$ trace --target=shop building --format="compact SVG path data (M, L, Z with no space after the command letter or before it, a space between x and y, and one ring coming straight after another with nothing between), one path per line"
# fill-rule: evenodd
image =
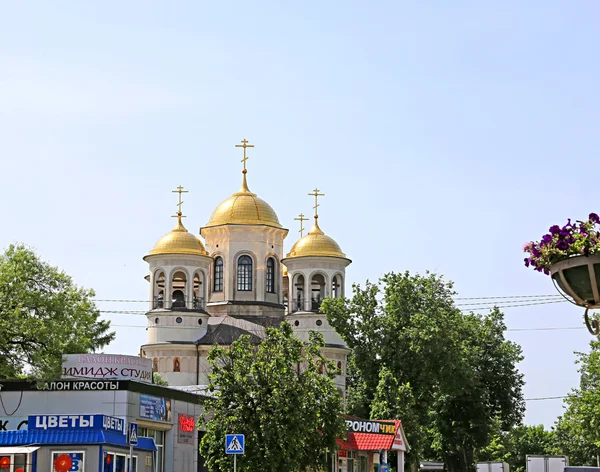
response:
M367 420L346 416L347 434L346 439L337 441L339 447L335 460L333 472L377 472L381 470L388 470L384 467L389 464L392 453L396 453L397 471L404 471L404 455L410 449L400 420Z
M129 380L78 380L43 381L0 380L0 469L7 472L61 472L65 470L72 472L128 472L129 450L126 431L129 423L136 422L139 426L139 441L133 452L133 472L202 472L206 470L198 451L199 432L195 422L202 412L203 396L175 389Z

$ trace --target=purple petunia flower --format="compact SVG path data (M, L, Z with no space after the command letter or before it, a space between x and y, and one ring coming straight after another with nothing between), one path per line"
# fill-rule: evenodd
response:
M593 222L594 223L600 223L600 217L598 214L594 213L590 213L589 216L589 220Z
M545 267L543 271L545 275L550 275L550 273L549 269L546 268Z
M529 267L531 262L532 261L528 258L525 258L524 260L526 268L527 267Z
M542 237L542 239L540 245L543 246L550 244L552 241L552 236L548 234L547 234Z
M560 250L567 250L569 246L567 242L563 240L559 240L556 244L556 248Z
M558 225L554 225L549 228L549 231L552 235L557 234L561 231L561 229Z
M541 253L540 250L534 247L533 249L532 247L531 253L533 257L540 257Z

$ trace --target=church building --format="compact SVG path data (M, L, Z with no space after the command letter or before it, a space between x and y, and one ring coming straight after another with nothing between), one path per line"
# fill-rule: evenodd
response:
M300 214L301 236L286 253L285 246L288 229L283 228L274 209L249 189L246 170L247 149L253 147L245 139L235 147L243 148L244 155L241 188L219 204L197 236L186 229L182 223L181 198L186 191L178 186L179 199L176 227L161 238L144 258L149 266L150 304L148 313L148 342L140 348L143 356L152 359L154 369L172 386L188 386L207 385L209 368L207 353L215 343L225 347L246 333L257 343L264 335L266 327L277 326L284 320L289 322L300 339L308 340L309 331L322 332L326 342L323 354L335 362L342 372L334 381L341 394L345 396L346 357L349 352L344 342L328 323L319 306L325 297L342 297L346 288L345 269L351 263L335 240L325 234L319 225L318 198L323 195L316 188L311 195L315 200L314 224L308 234L303 235L304 215Z

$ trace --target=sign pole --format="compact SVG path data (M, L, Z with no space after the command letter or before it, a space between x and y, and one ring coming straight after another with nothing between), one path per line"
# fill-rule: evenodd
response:
M130 443L130 449L129 456L130 454L129 463L129 472L133 472L132 464L133 462L133 444Z
M237 455L234 455L234 472L236 472L236 459Z

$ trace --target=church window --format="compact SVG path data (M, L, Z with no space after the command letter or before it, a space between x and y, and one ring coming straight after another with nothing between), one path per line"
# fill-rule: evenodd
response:
M176 321L178 324L182 323L182 319L181 317L177 317L176 320Z
M198 319L198 325L202 325L202 321L203 323L202 319Z
M275 293L275 262L273 258L269 258L267 261L266 276L266 291L270 293Z
M322 324L322 320L317 320L316 323L317 326L321 326Z
M187 290L187 278L186 274L182 271L178 271L173 274L172 281L172 286L173 290L172 295L172 301L171 308L186 308L186 299L185 294Z
M217 257L215 261L214 272L214 286L213 288L214 292L219 292L223 291L223 260L221 257Z
M253 265L252 260L249 256L243 255L238 259L237 282L237 291L252 291L252 277L253 273L252 266Z
M159 365L158 358L155 358L154 357L152 366L153 372L157 372L159 368Z
M335 298L339 298L341 295L341 288L340 277L336 275L336 276L333 277L332 284L332 297Z
M181 368L180 367L180 359L177 357L176 357L173 362L173 371L176 372L180 372Z

